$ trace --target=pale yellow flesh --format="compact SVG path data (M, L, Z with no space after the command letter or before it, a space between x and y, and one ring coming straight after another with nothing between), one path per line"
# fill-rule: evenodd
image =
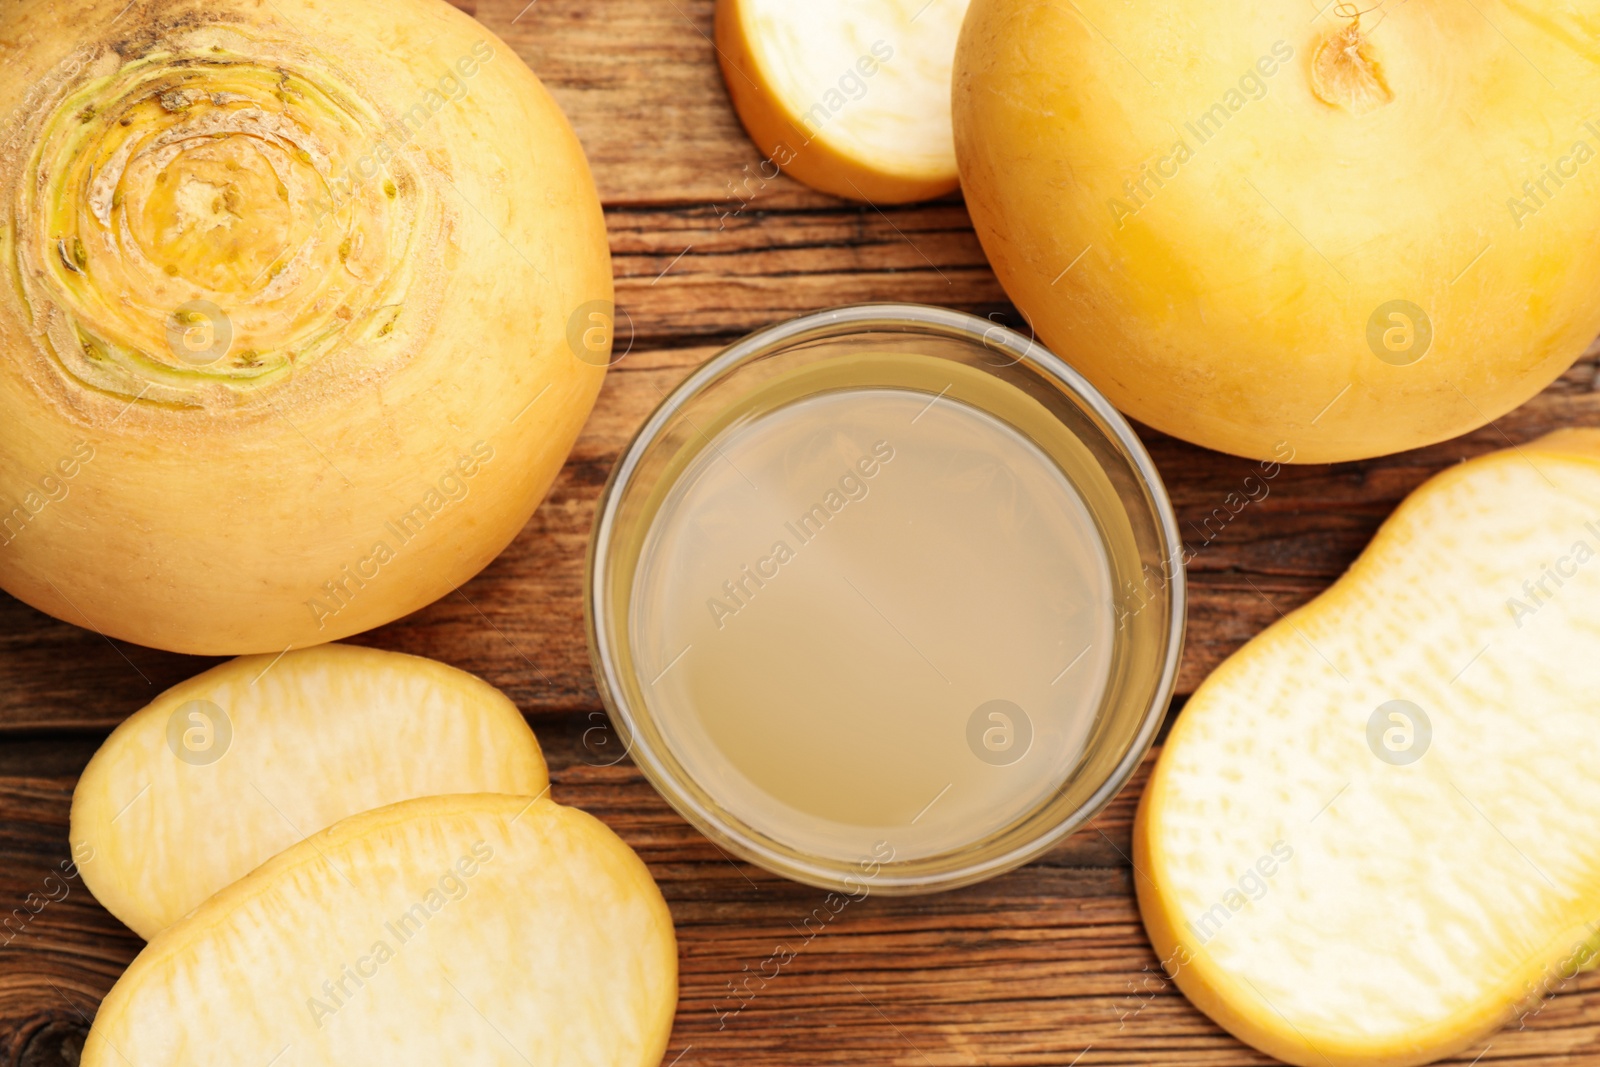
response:
M1532 1006L1586 959L1600 916L1600 506L1600 431L1569 431L1451 468L1408 497L1346 576L1320 597L1262 634L1221 666L1184 707L1143 799L1135 834L1140 905L1155 948L1190 998L1236 1035L1293 1064L1421 1064L1463 1049ZM1414 763L1391 764L1368 747L1368 720L1381 705L1399 699L1418 705L1431 722L1431 740Z
M728 76L729 88L747 126L760 142L763 129L787 131L778 143L761 145L771 158L804 181L852 199L908 199L956 186L957 173L950 107L950 81L956 41L968 0L827 0L799 5L785 0L721 0L733 13L718 22L738 43L724 41L747 61Z
M622 841L593 817L544 799L486 795L423 798L353 817L279 855L149 943L103 1001L82 1054L84 1067L234 1063L314 1067L328 1064L436 1067L452 1063L512 1067L655 1067L665 1048L676 1000L676 946L670 914L646 867Z
M408 799L439 794L493 792L539 795L549 783L538 741L506 695L475 676L425 658L344 645L329 645L285 654L237 658L172 688L124 722L95 754L80 779L72 799L71 838L87 886L108 910L147 939L273 855L349 815ZM232 737L226 740L213 712L193 701L208 701L226 714ZM175 714L181 721L176 749L168 734Z

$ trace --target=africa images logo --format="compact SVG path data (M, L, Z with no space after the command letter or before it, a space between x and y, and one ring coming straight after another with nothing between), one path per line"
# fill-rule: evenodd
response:
M743 565L737 574L723 583L722 595L707 598L706 605L718 630L724 629L727 618L737 615L747 607L768 582L778 577L782 568L796 558L799 550L817 538L830 522L843 512L850 503L866 499L870 489L869 483L895 456L895 450L885 439L873 444L871 453L858 459L853 470L847 470L819 500L795 519L784 524L784 530L794 539L794 546L782 537L775 541L769 553L751 564Z

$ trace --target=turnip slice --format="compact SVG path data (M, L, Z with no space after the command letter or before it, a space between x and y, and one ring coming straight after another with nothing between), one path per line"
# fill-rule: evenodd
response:
M537 741L515 706L504 694L475 676L429 659L335 643L274 656L235 658L172 688L118 726L91 760L75 788L70 838L87 886L108 910L147 939L265 860L346 816L410 798L439 794L493 792L538 795L548 787L547 770Z
M951 113L951 77L957 38L969 0L719 0L716 13L716 36L725 82L742 122L766 158L762 167L778 167L815 188L856 201L907 202L945 194L958 186ZM753 200L777 171L763 169L732 189L738 200Z
M82 1053L83 1067L211 1065L216 1063L398 1067L461 1064L509 1067L656 1067L665 1048L676 1000L676 948L670 914L646 867L620 839L593 817L540 798L479 794L421 798L351 817L283 852L153 939L104 999Z
M1600 924L1600 449L1600 430L1572 430L1452 467L1413 492L1337 584L1251 641L1210 676L1182 710L1144 795L1135 829L1136 880L1145 924L1166 967L1191 1000L1234 1034L1293 1065L1418 1065L1459 1051L1469 1059L1495 1029L1529 1013L1594 958Z

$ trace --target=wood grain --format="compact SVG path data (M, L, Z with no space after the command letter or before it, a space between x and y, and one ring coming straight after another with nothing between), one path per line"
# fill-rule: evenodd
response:
M629 763L595 767L594 746L579 743L590 720L579 714L542 719L539 733L552 763L555 800L588 810L606 821L644 858L668 899L680 939L681 1002L666 1061L680 1064L951 1065L1183 1064L1237 1067L1274 1062L1236 1043L1195 1010L1161 974L1139 924L1127 854L1139 779L1094 824L1033 865L980 886L921 899L870 896L830 912L824 894L730 860L673 814ZM65 831L73 777L0 777L0 899L13 908L11 929L0 931L0 1065L72 1064L97 1004L141 945L74 881L46 881L68 856ZM1583 975L1522 1029L1495 1036L1479 1063L1505 1065L1587 1064L1600 1054L1600 975ZM781 944L795 956L780 968L768 962ZM1482 1048L1449 1062L1471 1064ZM23 905L34 894L36 915Z
M1367 462L1282 468L1264 498L1233 515L1216 512L1256 469L1252 462L1208 452L1148 431L1143 435L1173 498L1181 530L1191 550L1189 628L1178 690L1186 695L1224 658L1270 621L1308 600L1343 572L1396 504L1427 477L1458 461L1571 424L1600 425L1600 395L1590 387L1597 369L1593 351L1543 394L1490 427L1442 445ZM612 463L647 413L715 347L687 342L681 347L636 349L609 374L598 406L548 499L510 548L486 570L450 597L353 641L433 656L480 674L507 691L532 716L599 707L586 652L582 620L583 563L594 506ZM107 729L172 684L214 662L127 645L43 615L6 596L0 601L0 730ZM635 321L659 322L646 302Z
M1141 777L1096 822L1037 863L980 886L928 898L870 898L847 906L808 941L796 931L825 895L731 861L676 817L626 760L613 766L594 733L598 705L581 631L583 554L597 496L615 458L649 410L695 366L737 335L793 315L837 304L880 300L934 302L1019 323L985 262L959 199L892 209L842 204L781 177L767 181L725 98L710 41L710 0L458 0L531 63L567 111L587 149L606 205L628 353L609 378L596 411L546 503L507 552L455 595L357 640L435 657L479 673L510 693L534 724L552 759L556 798L598 814L644 856L669 899L681 939L682 1001L667 1061L682 1064L1124 1064L1243 1065L1270 1062L1211 1025L1159 973L1134 907L1128 835ZM109 729L164 688L213 662L116 643L0 596L0 925L0 1006L0 1066L73 1064L96 1005L141 944L76 884L32 913L67 851L67 812L77 772ZM1191 548L1191 612L1180 694L1267 623L1317 594L1345 569L1396 502L1428 476L1460 460L1572 424L1600 425L1594 350L1559 382L1498 424L1440 446L1369 462L1283 469L1264 498L1223 521L1217 511L1254 465L1145 432ZM1455 1062L1536 1065L1600 1063L1600 977L1583 975L1519 1031L1504 1032ZM774 978L756 978L779 943L798 953Z

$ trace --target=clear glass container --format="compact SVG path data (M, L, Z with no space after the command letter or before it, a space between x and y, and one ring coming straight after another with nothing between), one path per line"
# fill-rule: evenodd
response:
M722 351L686 379L652 414L620 458L601 497L588 560L586 618L596 684L628 753L669 803L720 848L793 880L853 894L926 892L969 884L1030 862L1095 816L1129 780L1153 741L1173 692L1184 630L1185 584L1177 525L1159 475L1131 427L1087 381L1038 343L982 318L934 307L878 304L815 313L757 332ZM852 665L845 684L891 695L893 730L842 730L830 702L812 700L821 736L773 736L773 758L723 768L701 722L690 681L716 686L727 675L729 647L671 655L687 599L657 592L689 566L670 553L704 549L717 524L700 521L691 501L712 468L737 467L728 451L776 411L803 421L809 411L829 431L841 394L866 395L878 406L920 400L903 430L934 441L944 418L955 433L994 431L1013 455L1037 456L1059 474L1059 506L1083 517L1103 578L1061 593L1095 598L1081 613L1095 625L1093 678L1074 659L1046 686L1071 648L1035 663L997 663L993 650L1029 646L1057 594L1028 582L990 583L973 594L987 614L966 637L935 632L944 587L955 597L963 572L1008 565L982 540L964 560L951 548L948 569L919 592L920 612L892 602L886 612L867 563L837 593L871 626L870 608L934 674L909 655ZM919 772L933 785L947 776L992 783L1020 726L1037 783L1005 793L1005 804L905 797L903 834L868 820L855 842L850 794L821 798L814 827L798 807L768 797L758 767L782 768L785 749L817 771L821 745L872 736L874 765L849 747L839 747L840 772L882 765L886 775L855 782L866 793ZM832 536L828 553L854 544L880 562L916 553L919 538L939 537L941 511L930 508L895 518L897 535L914 539L874 557L870 519L849 518L855 528ZM731 581L705 599L718 629L764 585L730 556ZM782 675L825 683L834 660L799 646L822 665L785 663L789 645L757 648ZM883 487L909 484L918 450L906 443L898 468L861 458ZM1028 674L1034 718L1011 701L974 698L1001 689L1011 673ZM1084 705L1072 738L1048 725L1069 688ZM765 713L785 695L746 680L748 705ZM879 509L917 507L918 498L875 487ZM761 591L765 624L783 624L780 595ZM989 479L1018 494L1004 462L989 460ZM829 496L868 516L864 479L848 471L864 502ZM981 530L987 517L966 504L960 520ZM755 566L776 586L779 564L763 558ZM774 735L805 726L801 711L784 720ZM898 767L896 737L919 756ZM1033 523L1042 505L1025 500L1018 506ZM802 580L785 578L784 597L802 591ZM804 787L804 774L769 791ZM763 632L740 622L747 643ZM824 551L802 549L816 568ZM931 738L915 723L925 708ZM996 643L1012 625L1018 640ZM812 634L836 627L824 618ZM1073 669L1072 686L1055 685Z

